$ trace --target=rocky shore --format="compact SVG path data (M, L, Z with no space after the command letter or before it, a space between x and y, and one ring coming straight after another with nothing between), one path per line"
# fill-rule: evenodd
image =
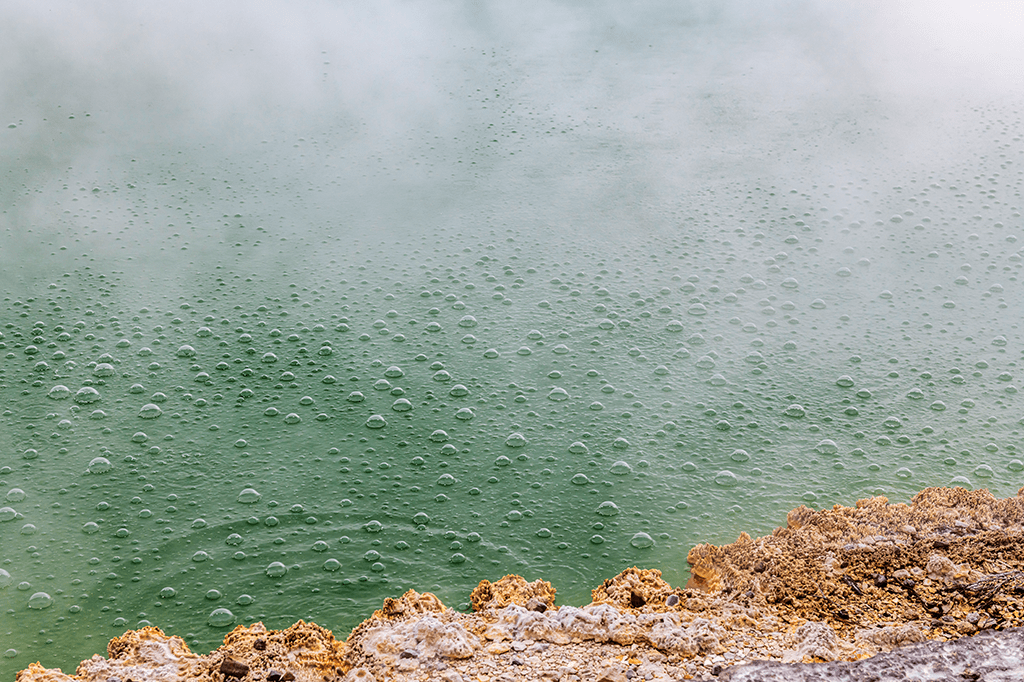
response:
M693 579L684 587L668 585L658 570L630 568L592 590L592 603L579 607L555 604L555 589L548 582L509 575L493 583L483 580L471 595L472 614L447 609L433 594L411 591L386 603L341 642L326 628L302 621L285 630L271 632L258 623L233 629L219 649L203 656L189 651L183 640L152 628L130 631L108 643L107 654L81 662L73 676L35 664L17 674L17 682L170 682L178 680L298 682L412 680L511 682L517 680L601 681L710 679L751 680L850 679L1023 679L1024 597L1024 488L1014 498L996 499L986 490L927 488L907 504L889 504L882 496L819 512L802 506L789 513L786 525L757 540L744 533L728 546L697 545L688 554Z

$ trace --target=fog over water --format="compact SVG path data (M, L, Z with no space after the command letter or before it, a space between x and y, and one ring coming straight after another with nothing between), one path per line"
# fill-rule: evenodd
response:
M1021 261L1023 9L1015 2L648 2L433 2L73 3L12 1L0 7L0 549L0 678L38 661L67 670L126 629L150 622L206 651L233 625L262 620L271 628L310 618L343 636L385 598L414 587L459 608L476 582L514 572L553 581L563 603L584 603L600 581L633 564L661 568L673 584L686 581L685 555L692 544L772 531L798 503L823 507L878 493L903 501L923 486L960 484L1010 496L1021 486Z

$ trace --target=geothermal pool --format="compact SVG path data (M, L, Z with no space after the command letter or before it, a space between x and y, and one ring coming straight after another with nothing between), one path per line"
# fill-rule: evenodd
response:
M306 618L344 635L389 596L414 588L463 607L476 583L512 573L553 582L561 603L586 603L592 589L627 566L657 567L673 585L687 581L685 554L695 543L769 533L798 504L821 508L880 493L900 502L927 485L963 485L1012 496L1024 482L1021 446L1021 173L1024 163L1019 102L1010 100L1000 67L983 60L942 72L955 49L948 24L928 23L934 61L920 62L890 33L915 16L834 15L825 7L657 6L633 13L541 3L522 9L386 4L364 9L316 4L260 7L235 23L229 10L194 7L191 17L113 5L94 10L13 5L1 33L18 49L1 65L0 220L0 677L38 661L70 670L125 630L152 623L206 652L234 625L260 621L276 629ZM967 21L967 35L997 52L1006 33L986 34ZM849 40L856 30L879 39L883 57Z

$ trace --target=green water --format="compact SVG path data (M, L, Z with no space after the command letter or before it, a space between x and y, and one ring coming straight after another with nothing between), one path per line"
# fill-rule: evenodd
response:
M20 61L6 62L0 153L0 497L0 678L37 661L68 670L127 629L153 623L206 652L235 624L316 621L342 637L386 598L415 587L463 609L476 582L512 573L551 580L562 603L587 603L590 589L629 565L658 567L674 585L687 580L685 553L696 543L771 532L798 503L821 508L879 493L903 501L923 486L957 484L1013 495L1021 485L1021 197L1020 113L1001 91L896 90L848 82L796 48L806 19L824 36L843 22L668 6L630 15L541 4L515 17L492 7L373 11L311 5L273 8L203 39L174 15L88 15L97 36L143 19L128 59L112 58L96 36L21 8L9 15Z

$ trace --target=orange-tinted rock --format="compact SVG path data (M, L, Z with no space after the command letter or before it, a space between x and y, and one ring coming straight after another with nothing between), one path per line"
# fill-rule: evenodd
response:
M665 603L670 595L676 595L677 599L671 606L680 603L682 592L674 588L661 577L661 571L656 569L641 569L634 567L625 570L613 578L605 580L600 587L592 590L592 603L610 603L623 610L660 610L669 606Z
M471 594L470 599L474 611L480 611L491 608L500 608L513 604L525 606L532 600L536 600L548 608L553 606L556 592L551 583L540 579L528 583L523 577L516 575L507 575L493 583L485 579L481 581ZM530 610L539 610L536 604Z
M431 593L419 593L410 588L400 599L386 598L381 609L374 612L371 618L381 618L390 619L404 617L419 614L444 612L446 608L439 598Z

